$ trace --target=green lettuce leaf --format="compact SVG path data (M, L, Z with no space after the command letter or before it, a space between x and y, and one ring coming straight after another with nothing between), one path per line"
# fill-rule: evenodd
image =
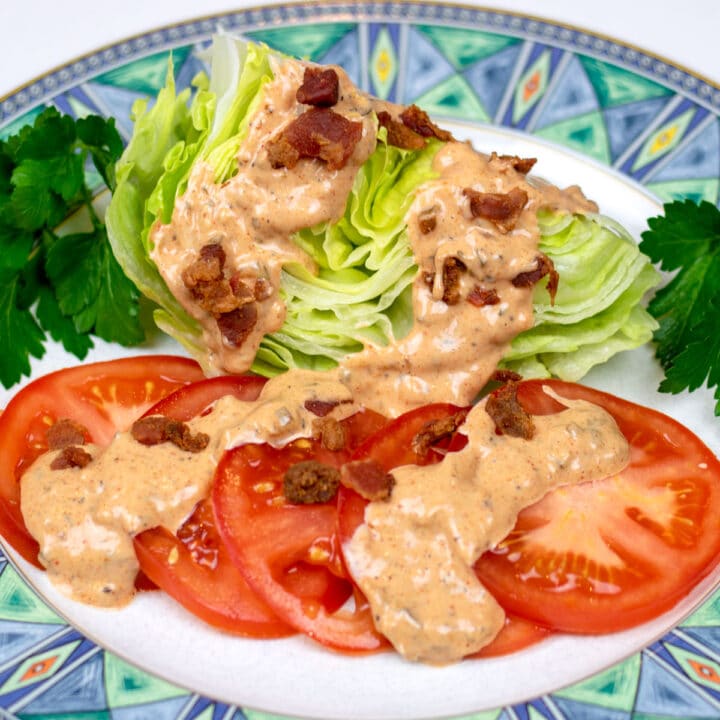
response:
M407 335L412 323L411 286L417 270L408 241L404 218L418 187L434 177L431 163L442 143L431 140L423 150L404 150L385 144L385 130L380 127L377 147L358 173L344 213L339 222L303 229L293 238L315 261L320 271L315 276L299 265L287 265L282 272L281 294L288 308L284 327L263 339L251 369L269 377L290 368L329 369L348 354L360 351L366 342L383 345ZM144 102L135 105L135 132L117 167L117 186L107 214L108 233L117 259L141 292L157 304L153 319L160 328L181 342L204 366L208 362L200 328L171 295L150 258L150 231L156 222L169 223L176 199L183 194L195 162L210 163L217 183L229 179L236 171L235 159L266 82L273 78L270 49L221 34L213 40L211 80L197 78L193 89L176 92L171 65L165 86L152 106ZM656 324L640 305L644 294L658 282L658 275L625 230L608 217L540 213L541 250L552 259L562 279L553 305L542 283L534 289L535 326L517 338L503 364L529 377L555 375L573 381L614 354L649 341Z

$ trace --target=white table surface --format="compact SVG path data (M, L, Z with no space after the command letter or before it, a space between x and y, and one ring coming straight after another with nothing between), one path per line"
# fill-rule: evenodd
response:
M0 0L0 98L51 69L104 46L154 28L207 15L275 2L278 0L171 0ZM550 19L608 36L648 51L720 84L720 54L718 50L720 27L720 2L716 0L593 0L486 0L473 4Z

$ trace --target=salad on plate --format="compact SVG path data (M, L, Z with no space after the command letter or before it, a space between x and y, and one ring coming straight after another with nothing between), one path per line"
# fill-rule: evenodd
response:
M713 275L704 264L690 279L682 271L662 291L655 261L668 271L683 264L660 252L688 221L684 203L650 225L641 250L627 231L573 185L563 190L540 178L542 159L479 151L433 122L421 108L384 103L358 90L341 69L302 62L225 34L212 43L212 76L177 94L171 69L156 101L135 106L135 132L121 156L111 129L86 119L74 129L52 113L37 124L62 128L72 155L89 153L111 189L105 245L97 244L103 221L89 205L93 233L54 235L46 226L60 221L59 209L36 218L19 212L21 195L4 215L43 235L37 249L49 285L39 292L38 319L19 318L33 355L51 318L65 347L88 351L73 329L137 343L146 302L155 324L183 347L188 357L148 355L65 369L35 380L18 391L0 417L0 534L70 598L101 607L125 607L139 591L162 590L209 625L237 635L266 639L300 633L336 651L361 654L393 648L406 659L436 665L517 651L556 633L599 634L633 627L667 612L714 569L720 556L720 462L694 433L663 414L577 383L617 353L658 340L671 391L703 385L709 371L684 355L678 332L696 331L675 300ZM26 189L40 158L30 131L7 144L12 191ZM73 276L71 246L82 242L103 273L93 272L101 302ZM47 197L72 201L82 186L47 182ZM678 371L690 362L695 373L689 381ZM108 322L105 312L124 314L122 323Z

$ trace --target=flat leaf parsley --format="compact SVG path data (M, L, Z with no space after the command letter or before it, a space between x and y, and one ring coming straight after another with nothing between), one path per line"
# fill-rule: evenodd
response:
M667 285L658 291L648 306L649 311L661 324L653 337L657 343L656 354L666 372L659 389L663 392L678 393L685 389L692 391L707 383L708 387L715 387L715 415L720 415L720 335L718 331L720 318L720 210L712 203L705 201L698 204L690 200L665 203L663 215L648 220L649 229L643 233L640 249L665 271L679 271Z
M125 345L135 345L145 338L139 319L139 293L123 273L111 251L104 225L93 208L86 169L91 161L109 189L113 191L115 183L114 167L122 151L122 143L113 120L92 116L76 120L49 107L36 118L34 125L24 127L15 135L0 143L0 348L0 382L7 388L30 373L30 356L42 357L48 334L81 360L93 345L90 334ZM56 227L67 217L82 208L89 215L88 231L59 235Z

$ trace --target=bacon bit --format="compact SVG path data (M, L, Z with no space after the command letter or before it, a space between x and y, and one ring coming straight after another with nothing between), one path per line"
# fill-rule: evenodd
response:
M339 98L339 79L335 70L331 68L307 67L304 72L303 83L297 90L296 98L299 103L321 107L330 107L336 104Z
M183 271L182 276L184 284L190 289L201 283L211 282L221 278L226 260L226 256L223 248L220 243L211 243L202 247L199 252L199 258Z
M362 136L362 123L352 121L328 108L311 108L291 122L278 137L268 143L267 148L271 165L275 168L284 167L292 169L301 158L317 158L327 163L328 169L335 170L344 167Z
M424 148L426 144L426 140L420 135L413 130L391 116L389 112L381 111L377 113L379 125L387 129L387 144L393 146L403 149L416 150Z
M285 473L283 484L283 491L287 500L294 504L312 504L328 502L336 495L340 482L340 472L334 467L315 461L304 461L292 465Z
M339 405L339 401L327 401L312 399L304 401L304 405L305 409L319 417L324 417L330 413L333 409Z
M434 210L427 210L419 214L418 219L418 223L421 234L428 234L433 231L434 231L437 225L437 216Z
M202 309L216 317L224 313L231 312L244 303L252 301L253 293L239 280L239 276L234 276L228 281L224 275L224 270L226 258L224 250L219 243L212 243L204 246L200 249L199 258L189 265L182 273L182 279L185 286Z
M387 473L379 463L372 459L347 462L342 467L340 473L340 483L346 487L353 490L369 501L389 500L395 483L395 478L391 473Z
M538 159L534 158L521 158L516 155L512 155L504 154L498 155L494 151L490 157L490 161L497 158L502 161L509 163L513 168L513 169L522 174L526 174L529 173L536 163Z
M452 435L465 420L467 415L467 411L463 410L451 416L428 421L418 433L414 437L411 442L411 447L414 452L422 458L426 457L433 444Z
M553 306L559 283L559 274L555 269L553 261L541 252L536 258L537 269L518 274L512 281L513 286L520 288L532 287L544 276L549 275L548 282L546 288L550 296L551 304Z
M268 299L272 294L272 285L266 278L257 278L254 283L253 294L255 300L259 302Z
M495 289L485 289L476 285L469 293L467 299L473 306L480 307L500 304L500 298Z
M164 416L150 416L136 420L131 429L131 435L138 442L147 446L153 446L166 442L170 442L183 450L193 453L200 452L209 445L209 436L203 432L193 435L188 425Z
M59 470L71 468L83 468L91 462L92 456L83 448L72 445L68 445L63 447L57 456L53 460L50 465L50 470Z
M240 273L236 273L230 278L229 283L230 287L234 295L238 302L235 307L230 309L234 309L240 305L251 302L256 299L255 294L254 282L252 290L247 284Z
M463 192L470 202L470 211L473 217L483 218L495 224L501 232L506 233L513 229L528 199L527 193L519 188L514 188L508 193L483 193L470 188L465 188Z
M494 422L498 433L529 440L534 436L535 426L531 417L520 404L517 399L518 382L510 381L489 395L486 401L485 409Z
M450 257L445 259L443 266L442 278L443 280L443 293L442 300L448 305L454 305L459 303L461 299L460 292L461 275L466 271L466 266L458 258Z
M503 383L512 382L510 381L518 382L522 380L522 376L518 373L514 371L507 369L496 369L490 379L493 381Z
M440 128L430 120L428 114L417 106L413 104L409 106L400 114L400 118L403 124L421 136L427 138L434 137L442 141L449 141L454 138L450 132Z
M70 445L84 445L89 434L88 430L81 424L69 418L61 418L56 421L46 432L47 445L49 450L59 450Z
M321 442L322 447L333 452L341 450L346 446L347 440L345 430L342 424L334 418L326 417L321 417L312 421L313 437Z
M230 312L222 314L217 318L217 325L223 337L228 344L234 347L240 347L250 334L257 323L257 308L255 303L247 303Z

